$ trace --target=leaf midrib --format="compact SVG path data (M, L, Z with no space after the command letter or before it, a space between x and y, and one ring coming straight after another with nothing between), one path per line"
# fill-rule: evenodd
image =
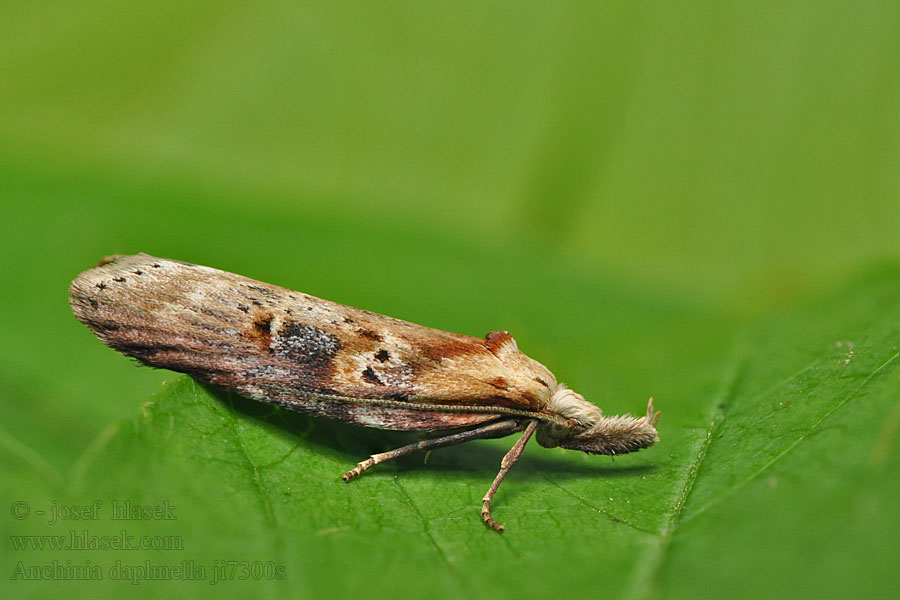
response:
M723 407L734 397L746 359L742 359L732 362L735 366L728 372L718 393L714 395L708 412L710 416L706 434L697 445L695 456L688 467L683 485L668 516L665 524L659 533L655 545L650 547L645 558L638 563L628 597L643 599L653 597L656 590L656 583L658 579L674 534L682 521L684 508L697 480L699 472L715 437L715 433L725 418Z

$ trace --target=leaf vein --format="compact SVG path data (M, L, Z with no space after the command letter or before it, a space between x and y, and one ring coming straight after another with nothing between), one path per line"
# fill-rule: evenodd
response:
M900 356L900 352L893 355L872 372L856 387L852 390L839 402L826 412L807 429L801 432L798 437L748 476L720 493L720 495L704 504L685 519L687 521L692 520L710 508L720 503L732 495L751 481L755 479L792 451L803 441L819 428L823 422L836 412L842 408L866 386L884 369Z
M249 453L242 437L239 432L237 425L237 420L233 406L229 412L231 428L241 453L252 472L252 480L262 502L265 514L267 519L273 526L277 526L277 521L271 499L262 481L260 469L253 460Z
M657 536L657 533L649 530L617 516L602 508L593 504L586 499L573 492L561 485L545 474L541 472L541 476L551 484L576 500L591 510L601 513L612 521L617 523L621 523L639 531Z

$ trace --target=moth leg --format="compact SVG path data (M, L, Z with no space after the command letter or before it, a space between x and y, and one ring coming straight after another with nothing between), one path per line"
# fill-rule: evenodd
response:
M504 532L504 526L493 519L491 515L491 502L499 486L507 474L522 454L527 443L538 425L538 421L532 420L528 424L522 436L504 457L501 462L501 467L491 486L483 499L482 518L486 525L500 533Z
M441 447L454 445L476 439L488 437L498 437L522 430L524 424L514 420L505 420L462 432L437 438L423 440L386 452L372 455L367 459L361 462L353 469L345 473L342 477L343 482L348 482L356 478L374 465L420 450L430 450Z

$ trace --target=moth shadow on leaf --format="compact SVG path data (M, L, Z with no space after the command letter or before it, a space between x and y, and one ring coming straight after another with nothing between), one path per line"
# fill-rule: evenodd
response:
M226 408L277 430L274 434L312 446L345 461L348 469L372 454L389 451L418 441L426 437L425 433L385 430L363 427L309 415L246 398L207 384L201 384L204 389ZM516 433L505 437L491 440L482 440L435 449L425 463L425 452L419 451L378 466L365 477L411 472L468 473L493 478L504 456L521 434ZM577 451L542 448L534 441L515 468L516 477L520 479L544 479L545 474L553 474L556 479L627 477L650 473L657 468L651 465L616 465L607 457L588 457Z

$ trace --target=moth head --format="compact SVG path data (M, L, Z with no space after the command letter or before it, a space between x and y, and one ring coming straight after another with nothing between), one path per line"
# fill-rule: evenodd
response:
M551 399L549 408L556 414L568 420L568 424L550 422L543 424L538 431L538 442L545 447L553 447L558 446L569 449L580 450L590 454L617 455L635 451L652 446L659 440L656 427L661 412L654 410L653 399L649 398L646 414L638 418L628 415L604 417L598 407L586 401L578 394L560 384Z

